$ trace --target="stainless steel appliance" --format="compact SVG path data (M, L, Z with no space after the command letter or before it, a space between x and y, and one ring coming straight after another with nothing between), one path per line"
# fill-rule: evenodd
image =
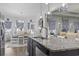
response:
M4 24L1 20L0 22L0 56L6 55L5 54L5 46L4 33Z

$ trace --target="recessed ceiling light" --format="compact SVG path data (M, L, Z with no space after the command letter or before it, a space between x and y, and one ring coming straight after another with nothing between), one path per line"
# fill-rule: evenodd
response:
M47 5L48 5L48 3L44 3Z
M40 18L43 18L41 15Z
M63 2L62 7L65 7L66 3L64 3Z
M49 14L51 14L51 12L46 13Z

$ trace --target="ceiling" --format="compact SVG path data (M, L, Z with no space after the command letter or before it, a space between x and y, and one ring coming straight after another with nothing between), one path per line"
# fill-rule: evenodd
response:
M8 15L12 16L10 15L14 16L18 17L16 16L20 17L24 17L22 16L27 17L32 17L36 16L37 12L39 15L40 9L39 7L41 6L38 4L30 4L16 3L1 3L0 6L0 10L2 14L7 15Z
M0 3L0 12L4 15L6 15L18 17L26 17L36 19L34 18L40 17L41 13L41 9L43 14L47 12L48 11L53 11L53 10L62 6L62 3L51 3L49 4L47 5L43 3L44 4L36 3ZM71 3L67 4L68 6L68 10L70 11L79 12L79 4L76 3L72 4ZM47 6L49 5L49 7Z
M42 3L43 4L37 3L0 3L0 10L1 14L2 14L6 16L20 17L24 17L32 19L35 19L40 18L41 12L41 10L43 15L46 11L47 13L47 11L48 6L47 5Z
M68 4L68 10L74 12L78 12L79 14L79 3L73 3L71 4L72 3Z

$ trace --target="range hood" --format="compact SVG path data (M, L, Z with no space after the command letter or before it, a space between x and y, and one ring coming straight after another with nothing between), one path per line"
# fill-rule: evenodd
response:
M51 15L62 16L72 17L76 17L79 18L79 13L70 11L60 11L56 10L52 12Z

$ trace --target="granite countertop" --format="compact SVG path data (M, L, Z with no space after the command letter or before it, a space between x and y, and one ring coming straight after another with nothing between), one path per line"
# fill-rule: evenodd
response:
M61 51L68 50L79 49L79 38L68 39L55 37L53 37L49 39L48 40L44 39L43 40L39 38L33 39L44 46L49 49L55 51Z

